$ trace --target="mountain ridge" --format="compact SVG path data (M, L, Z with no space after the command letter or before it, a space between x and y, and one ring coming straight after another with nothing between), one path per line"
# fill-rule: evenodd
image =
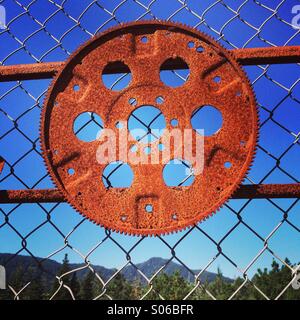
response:
M30 256L9 254L10 253L0 253L0 264L6 266L7 276L9 280L14 271L21 265L24 269L30 268L32 273L36 275L40 273L39 264L40 263L45 271L44 274L47 282L53 280L60 271L62 264L52 259L43 259L38 257L34 258ZM159 257L153 257L141 263L134 264L148 279L164 265L170 260ZM172 261L171 260L162 272L166 273L167 275L171 275L177 270L185 280L192 283L195 279L194 274L198 274L201 270L193 270L189 271L186 267ZM130 264L124 268L121 272L125 279L132 283L135 282L140 282L142 285L147 283L146 279L140 274L134 266ZM108 268L98 265L92 265L93 269L102 277L105 282L118 270L115 268ZM211 282L216 278L217 274L212 272L204 271L199 278L203 282ZM85 268L77 271L77 275L80 280L84 278L89 269ZM80 269L86 265L82 263L69 263L71 270ZM234 280L223 276L223 280L230 283Z

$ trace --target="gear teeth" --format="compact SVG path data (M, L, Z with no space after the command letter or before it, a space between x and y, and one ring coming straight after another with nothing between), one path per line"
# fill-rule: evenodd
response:
M116 26L111 27L93 37L78 47L66 61L59 72L54 77L46 93L41 114L39 127L40 141L39 141L43 157L43 161L49 174L51 180L57 187L74 210L92 223L104 228L109 231L131 236L161 236L188 230L196 225L205 221L210 217L217 213L229 201L233 194L245 180L252 167L257 151L257 146L259 139L259 130L260 126L259 117L259 110L255 93L246 73L240 63L236 59L233 53L226 49L223 45L219 43L212 37L204 32L200 31L189 26L184 23L172 22L164 20L142 20L137 22L130 22L122 23ZM216 205L215 209L201 217L200 222L198 217L190 220L188 224L179 228L173 227L163 231L153 232L153 230L148 230L128 231L127 229L123 228L117 230L101 223L96 222L84 214L68 200L68 195L64 188L61 187L54 178L51 173L51 166L49 160L44 139L44 120L46 115L47 107L51 94L56 82L59 78L61 73L78 54L85 48L101 37L110 33L118 31L124 28L139 26L138 25L148 26L165 25L170 28L178 28L183 29L206 39L216 48L222 48L227 55L236 63L243 75L247 86L251 89L256 108L257 127L254 133L256 137L256 142L253 146L251 157L247 169L242 173L242 177L239 182L235 183L231 189L232 190L221 204Z

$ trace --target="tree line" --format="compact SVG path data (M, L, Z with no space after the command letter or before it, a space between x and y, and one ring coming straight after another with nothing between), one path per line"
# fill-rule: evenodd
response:
M87 272L85 276L82 280L78 279L76 271L68 274L71 270L67 254L65 257L58 275L66 275L62 277L64 286L59 289L60 285L57 279L52 283L47 282L43 276L34 274L33 270L28 270L30 281L24 281L24 271L22 266L17 267L15 271L9 280L9 285L16 290L21 290L26 284L30 282L19 295L20 299L31 300L42 300L52 298L58 300L70 300L74 298L82 300L90 300L95 298L102 299L109 299L130 300L139 299L144 296L149 300L156 300L162 298L172 300L179 300L184 298L192 291L188 298L191 300L203 300L212 299L211 295L217 299L227 299L236 293L232 299L245 300L258 300L266 298L256 289L261 290L268 298L275 299L279 294L291 280L291 272L289 268L284 265L280 266L277 262L273 260L270 269L266 268L262 270L258 269L251 282L243 286L244 279L238 278L231 282L225 280L220 269L213 281L202 283L195 290L195 285L187 281L181 276L179 271L175 271L171 276L164 273L159 274L150 285L143 285L138 281L131 283L125 279L123 275L119 273L113 278L105 288L92 271ZM300 300L300 290L295 290L290 286L280 298L288 300ZM13 299L15 294L8 288L7 290L0 290L0 300ZM287 258L286 263L292 266ZM31 272L34 277L30 279Z

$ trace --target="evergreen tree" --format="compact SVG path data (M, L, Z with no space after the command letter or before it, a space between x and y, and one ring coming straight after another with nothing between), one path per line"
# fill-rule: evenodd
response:
M182 299L189 293L192 288L190 284L181 276L179 271L177 269L171 277L170 276L170 281L168 289L169 294L167 295L167 299L177 300L181 300Z
M28 278L30 282L30 284L25 288L23 299L30 300L42 300L44 297L45 290L41 272L37 274L33 268L34 267L29 267L28 272Z
M9 288L9 287L13 288L15 292L19 292L24 286L26 282L24 278L24 269L22 265L17 265L15 270L12 272L7 280L7 289L5 290L0 290L0 299L10 300L15 299L15 296L13 292ZM25 291L24 291L19 295L19 299L23 299L26 298Z
M75 298L79 298L80 288L80 284L78 280L76 272L75 271L72 275L70 283L70 287L72 291Z
M71 284L70 274L68 274L60 278L63 283L63 285L55 296L54 299L57 300L70 300L73 298L72 297L68 289L64 287L64 285L70 288ZM70 271L69 261L68 258L68 254L65 254L62 264L62 266L59 272L59 276L61 276L66 273ZM59 284L58 281L55 281L53 285L52 293L57 292L55 291L59 288Z
M130 300L132 297L132 288L128 281L127 281L121 273L119 273L109 282L107 290L107 294L113 298L115 300Z
M25 283L24 282L24 269L22 265L18 265L16 269L11 278L10 282L10 286L17 292L23 287Z
M147 299L153 300L160 299L159 294L165 299L172 300L178 300L182 299L192 290L192 286L181 276L179 271L177 270L170 276L165 273L160 274L154 279L153 284L153 290L148 296L147 294ZM145 288L146 290L149 288Z
M134 300L139 300L144 294L143 286L142 286L140 282L136 280L136 281L133 282L131 286L132 288L132 297L130 297Z
M91 300L95 297L94 290L94 277L95 277L94 273L89 270L88 271L86 274L84 279L81 284L80 297L80 299L85 300Z
M273 260L270 272L266 267L263 272L260 268L253 278L253 283L265 294L271 299L276 299L285 287L292 279L292 274L290 269L285 265L280 266L275 260ZM300 294L299 290L296 290L291 287L290 286L280 298L280 299L293 300L300 300ZM253 293L254 299L265 299L257 290L253 289ZM291 265L290 261L286 258L285 262L287 265Z
M233 292L233 288L231 283L226 282L220 269L218 268L217 274L214 280L210 285L209 283L208 289L214 296L216 298L219 300L221 300L228 299Z
M24 277L24 269L22 265L18 265L16 268L15 272L13 274L10 278L9 285L13 288L15 292L17 292L22 289L25 284ZM19 298L22 299L22 294L20 294ZM13 299L15 298L13 292L12 295Z
M272 299L277 298L279 295L291 281L293 276L292 269L296 269L296 265L291 265L290 261L286 259L285 263L292 267L290 268L285 265L280 265L274 260L271 265L271 268L258 269L256 273L251 279L251 283L247 283L240 288L233 299L244 300L265 299L254 286L258 287L262 292ZM26 275L22 265L18 265L14 272L10 273L7 283L17 292L23 288L26 283L31 282L22 292L19 296L20 299L25 299L36 300L50 298L57 289L59 285L56 280L51 291L51 285L47 279L42 273L37 273L37 269L33 267L29 267ZM147 295L146 299L156 300L162 297L166 299L182 299L193 289L194 285L189 283L181 276L179 270L171 275L161 273L154 279L152 284L153 290ZM201 288L197 288L189 298L203 300L212 298L206 293L205 289L212 293L217 299L227 299L244 283L244 279L238 278L232 282L228 282L224 278L220 269L214 279L211 283L206 282L201 284ZM89 271L85 274L83 281L79 282L76 272L67 275L61 278L64 284L69 287L76 298L87 300L92 299L104 291L101 283L97 281L93 272ZM144 286L139 282L129 283L120 272L109 283L106 288L106 294L112 298L125 300L130 299L139 299L149 290L149 286ZM291 286L278 298L289 300L300 300L300 290L295 290ZM63 300L72 299L71 294L66 288L62 287L54 298ZM71 270L67 254L65 256L61 268L57 275L63 275ZM13 299L14 295L10 289L5 290L0 290L0 300L5 299ZM104 295L102 299L107 299Z

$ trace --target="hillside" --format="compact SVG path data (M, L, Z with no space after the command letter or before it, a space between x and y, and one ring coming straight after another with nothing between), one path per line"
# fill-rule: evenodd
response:
M43 267L43 276L47 282L52 282L61 268L61 263L51 259L44 260L41 258L34 258L29 256L19 255L15 256L11 254L0 253L0 264L6 267L7 276L8 280L18 267L22 266L24 270L30 268L31 274L35 275L42 271L39 265ZM153 257L146 261L135 265L149 278L160 268L169 260L157 257ZM190 282L194 282L194 275L181 265L171 261L163 271L169 276L178 270L183 278ZM129 265L122 270L122 273L126 279L130 282L138 281L145 285L146 282L134 266ZM109 269L99 265L93 265L94 270L106 281L110 277L117 271L113 268ZM205 271L200 277L202 281L212 282L217 277L215 273ZM87 272L87 268L77 271L77 275L79 279L83 279ZM70 263L70 269L76 269L81 268L85 264L78 264ZM232 282L232 279L224 277L225 282ZM200 270L193 270L196 275Z

